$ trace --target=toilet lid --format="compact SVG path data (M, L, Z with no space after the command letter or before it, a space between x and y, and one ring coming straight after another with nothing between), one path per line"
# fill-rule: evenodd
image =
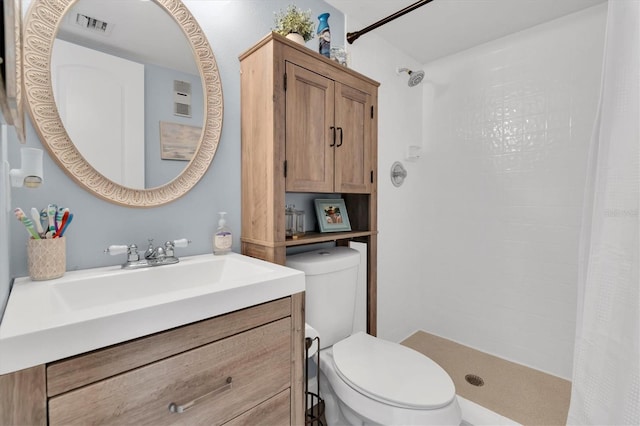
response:
M341 378L353 388L369 397L387 404L405 408L422 409L436 409L448 405L455 398L455 386L448 374L437 364L429 358L414 350L396 343L385 341L361 332L353 335L333 345L333 356L336 369Z

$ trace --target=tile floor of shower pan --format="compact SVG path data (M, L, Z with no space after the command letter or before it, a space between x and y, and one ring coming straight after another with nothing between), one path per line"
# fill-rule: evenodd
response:
M571 385L569 381L497 357L419 330L401 343L428 356L446 370L454 381L458 395L485 408L524 425L565 425L569 406ZM479 376L485 383L481 386L473 386L464 379L469 374Z

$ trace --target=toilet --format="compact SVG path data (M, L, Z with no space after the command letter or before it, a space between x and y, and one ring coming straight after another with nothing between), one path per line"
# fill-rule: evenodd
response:
M321 395L325 400L328 425L459 425L461 421L461 411L457 400L453 381L441 367L429 358L410 348L374 337L362 332L352 333L356 296L356 289L360 252L347 247L333 247L287 256L287 266L305 272L306 278L305 314L307 324L318 332L320 339L320 375Z

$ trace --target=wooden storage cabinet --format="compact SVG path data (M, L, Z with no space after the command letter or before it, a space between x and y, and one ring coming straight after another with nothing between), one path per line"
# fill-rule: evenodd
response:
M242 254L285 265L287 247L331 241L344 245L353 240L367 243L367 328L369 333L376 335L377 183L377 95L378 83L311 50L272 32L240 56L241 70L242 190ZM285 202L287 193L340 194L345 200L352 228L350 232L323 233L309 232L299 239L287 239L285 235Z
M303 292L292 296L70 358L0 377L0 395L13 394L11 401L0 397L0 424L82 425L87 424L137 425L200 424L206 425L297 424L304 423L302 391ZM185 408L180 414L169 410L170 403ZM23 400L30 401L29 405L15 406Z

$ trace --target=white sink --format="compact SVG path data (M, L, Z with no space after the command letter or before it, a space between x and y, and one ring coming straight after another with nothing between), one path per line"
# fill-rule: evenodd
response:
M234 253L222 256L202 255L182 258L178 264L131 270L124 270L117 266L68 272L61 278L48 281L31 281L28 277L15 279L0 328L0 375L74 355L255 305L304 291L304 274L299 271Z
M247 284L262 278L267 278L276 271L271 265L267 266L248 261L249 258L242 256L237 257L233 256L212 256L187 258L176 264L152 267L143 269L106 271L102 273L95 273L88 277L82 275L69 277L61 280L52 287L53 291L70 310L78 310L103 306L125 302L129 303L141 299L151 299L170 293L189 293L195 288L202 287L201 290L207 292L221 290L230 286Z

